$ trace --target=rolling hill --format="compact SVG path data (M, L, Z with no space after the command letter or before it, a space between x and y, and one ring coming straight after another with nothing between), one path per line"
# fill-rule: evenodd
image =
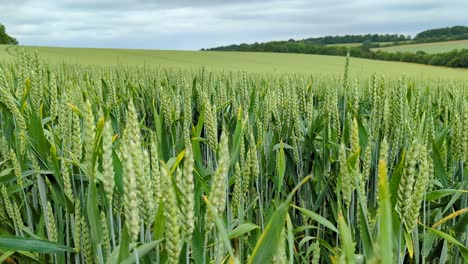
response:
M468 40L458 40L454 41L434 42L430 43L412 44L386 47L373 49L374 50L380 50L388 52L412 52L423 51L427 53L433 54L440 53L449 52L456 49L468 49Z
M129 65L154 66L163 65L167 67L194 68L206 67L212 70L221 71L241 71L273 73L284 73L323 74L330 75L342 74L345 58L337 56L250 52L221 52L142 50L108 49L68 48L46 47L33 47L11 46L1 45L0 50L0 60L14 60L18 50L22 48L30 52L38 51L42 59L51 63L69 63L73 64L105 66L112 65ZM351 58L351 74L355 76L363 76L367 77L374 72L389 77L400 77L403 73L410 77L419 78L468 79L468 69L454 69L398 62L379 61L365 59Z

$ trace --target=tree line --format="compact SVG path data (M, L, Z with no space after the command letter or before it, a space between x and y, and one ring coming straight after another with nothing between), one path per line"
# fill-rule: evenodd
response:
M407 36L400 34L401 35L395 34L366 34L364 35L355 35L333 36L329 36L314 38L309 38L302 40L308 43L322 44L326 45L327 44L332 44L353 43L374 42L394 42L411 40L411 36Z
M10 36L6 33L6 29L4 25L2 24L0 24L0 44L17 45L19 44L17 40L14 38Z
M395 42L391 45L398 45L412 43L443 41L462 39L468 39L468 27L460 26L434 29L423 31L417 34L413 40L410 36L391 34L380 35L376 34L336 36L329 36L317 38L311 38L300 40L291 39L287 41L272 41L263 43L243 44L237 44L206 49L210 51L230 51L263 52L295 53L327 55L346 56L347 53L354 57L382 60L407 62L450 67L468 68L468 49L458 50L454 50L449 52L434 54L430 54L420 51L415 53L411 52L398 52L372 51L371 49L381 46L378 42ZM327 46L327 44L339 44L341 43L363 43L359 46L355 47L333 46Z
M310 43L327 45L328 44L356 43L373 42L398 42L403 42L412 41L416 43L425 42L445 41L452 40L468 39L468 27L464 26L452 26L454 27L449 27L426 30L416 34L417 35L413 38L409 35L406 36L402 34L369 34L355 35L333 36L329 36L303 39L303 41ZM296 41L292 39L288 41Z
M464 26L455 26L451 27L441 28L436 29L432 29L420 32L415 36L414 40L419 42L420 41L444 41L453 40L468 39L468 27Z

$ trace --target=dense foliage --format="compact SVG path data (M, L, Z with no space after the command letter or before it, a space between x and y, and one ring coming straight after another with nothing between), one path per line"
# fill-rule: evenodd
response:
M372 59L407 62L416 63L426 64L430 65L451 67L460 68L468 68L468 49L464 49L460 50L455 50L448 52L442 53L430 54L420 51L415 53L411 52L391 52L377 51L370 54Z
M273 41L263 43L243 44L237 45L237 44L206 49L209 51L232 51L255 52L269 52L292 53L315 54L345 56L349 53L352 56L362 58L408 62L450 67L463 68L468 68L468 50L455 50L450 52L435 54L427 54L423 52L411 53L413 52L391 52L379 51L375 52L370 49L380 47L380 42L395 42L389 45L407 45L411 39L411 43L418 43L442 41L464 39L468 39L468 27L460 26L455 26L450 28L433 29L424 31L420 33L412 40L410 36L391 34L381 35L377 34L334 36L329 36L317 38L310 38L301 40ZM333 46L325 46L328 44L339 44L342 43L363 43L357 47Z
M333 44L352 43L375 42L395 42L402 41L411 40L411 36L400 35L396 34L367 34L363 35L355 35L333 36L329 36L314 38L309 38L302 40L307 43L324 44Z
M440 28L436 29L432 29L420 32L415 36L414 40L419 41L444 41L451 40L468 39L468 27L464 26L454 26L452 27Z
M467 237L467 193L468 105L466 83L460 82L401 79L393 80L371 75L368 80L351 80L346 63L344 76L270 75L142 67L89 67L43 64L38 58L23 54L20 61L0 66L0 257L10 263L228 263L442 263L461 263L468 260Z
M18 45L18 41L14 38L10 36L6 33L6 29L4 25L2 24L0 24L0 44L17 45Z
M223 46L214 48L206 49L209 50L242 51L249 51L259 49L268 49L273 48L270 46L283 45L290 45L291 47L295 47L299 46L306 45L310 47L319 47L324 45L333 44L353 43L376 42L394 42L410 40L412 38L408 36L393 34L367 34L365 35L355 35L333 36L329 36L313 38L309 38L301 40L297 40L291 39L287 41L274 41L263 43L246 44ZM264 45L269 47L263 47Z

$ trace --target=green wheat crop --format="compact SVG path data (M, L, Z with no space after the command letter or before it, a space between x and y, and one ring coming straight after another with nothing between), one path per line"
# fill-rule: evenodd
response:
M466 83L416 80L403 76L397 79L373 75L366 79L350 80L348 57L341 76L270 74L249 74L245 72L211 72L205 69L196 70L129 66L99 67L43 63L37 55L22 53L16 61L0 63L0 263L338 263L462 263L468 261L468 202L467 158L468 148L468 92Z

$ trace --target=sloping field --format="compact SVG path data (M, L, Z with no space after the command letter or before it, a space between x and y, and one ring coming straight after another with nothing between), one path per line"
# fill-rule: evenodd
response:
M430 43L412 44L408 45L394 46L381 48L377 48L374 50L380 50L390 52L412 52L423 51L427 53L432 53L430 54L448 52L455 49L468 49L468 40L457 40L459 41L454 41L438 42Z
M14 60L19 49L23 48L31 52L37 50L42 59L51 63L70 63L74 64L106 66L113 65L127 65L156 66L161 65L166 67L189 68L196 68L205 67L211 70L223 71L228 70L244 70L250 72L289 73L320 74L342 74L344 67L345 57L317 55L265 53L233 52L172 51L150 50L107 49L69 48L45 47L21 47L0 45L0 60ZM404 74L409 77L417 78L468 79L468 69L455 69L407 63L393 62L352 58L350 66L350 75L367 77L371 74L375 73L389 77L398 77Z
M364 43L340 43L336 44L328 44L325 46L336 46L353 47L357 47L363 44ZM374 44L378 44L382 47L391 45L396 42L393 41L390 41L386 42L371 42ZM397 43L403 43L408 42L410 41L400 41Z
M338 43L336 44L328 44L325 46L335 46L342 47L340 46L345 47L357 47L363 44L361 43Z

